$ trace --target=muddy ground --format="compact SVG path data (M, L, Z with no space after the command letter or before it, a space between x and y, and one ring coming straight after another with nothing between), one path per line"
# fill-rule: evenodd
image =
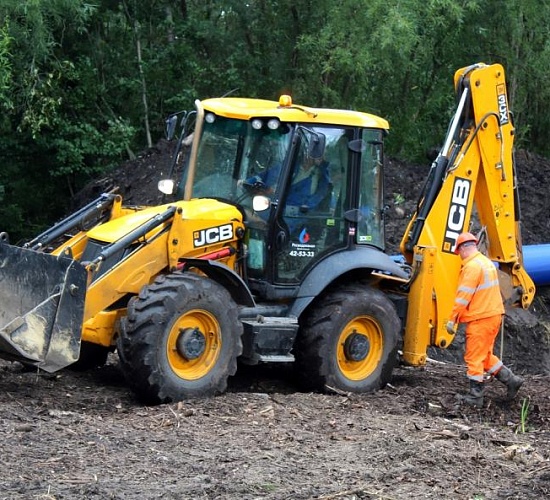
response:
M106 366L86 372L63 371L55 374L27 371L20 364L0 361L1 499L380 499L512 499L549 498L550 490L550 290L540 289L529 314L507 316L504 341L496 347L506 363L527 380L515 402L503 401L503 385L491 380L483 409L457 406L454 393L467 389L460 342L447 351L430 353L432 359L422 368L397 367L390 385L378 393L363 395L301 393L297 388L291 366L240 367L226 394L211 399L148 407L138 404L119 373L115 355L111 355ZM159 146L87 187L75 204L118 185L129 203L159 202L153 188L160 170L166 172L170 163L170 145L159 142ZM518 183L522 200L525 244L547 243L550 215L545 198L549 190L550 162L521 151L518 155ZM396 250L406 220L413 208L427 169L390 160L387 167L388 233L389 251Z

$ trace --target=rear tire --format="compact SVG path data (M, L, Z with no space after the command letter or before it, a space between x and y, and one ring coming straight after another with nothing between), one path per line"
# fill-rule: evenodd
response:
M397 362L397 351L401 325L393 304L382 292L365 284L352 284L343 286L321 297L301 322L302 326L296 345L296 364L304 389L309 390L336 390L359 393L372 392L382 388L390 381L393 369Z
M152 285L144 287L138 296L129 300L127 316L118 343L120 365L128 382L140 400L148 404L165 403L189 398L210 396L226 391L229 376L235 375L237 368L237 358L242 352L242 325L238 318L238 308L228 291L222 286L208 278L191 273L176 273L160 277Z

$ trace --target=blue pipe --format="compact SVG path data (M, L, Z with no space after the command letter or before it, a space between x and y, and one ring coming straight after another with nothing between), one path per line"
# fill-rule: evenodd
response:
M523 245L523 260L525 269L537 286L545 286L550 285L550 244L544 244L540 245Z

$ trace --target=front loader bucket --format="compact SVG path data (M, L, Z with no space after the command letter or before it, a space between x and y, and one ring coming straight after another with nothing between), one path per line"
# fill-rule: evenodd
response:
M65 256L57 256L0 243L0 357L10 360L16 360L35 365L48 372L54 372L78 360L86 291L87 275L85 268L78 262Z

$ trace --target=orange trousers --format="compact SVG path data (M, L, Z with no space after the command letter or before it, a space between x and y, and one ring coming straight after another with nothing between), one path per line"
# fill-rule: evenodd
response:
M467 374L468 378L479 382L483 382L484 372L492 375L496 375L503 365L501 360L497 356L493 354L494 343L499 332L502 319L501 314L478 320L472 321L467 324L465 336L466 340L464 360L467 365Z

